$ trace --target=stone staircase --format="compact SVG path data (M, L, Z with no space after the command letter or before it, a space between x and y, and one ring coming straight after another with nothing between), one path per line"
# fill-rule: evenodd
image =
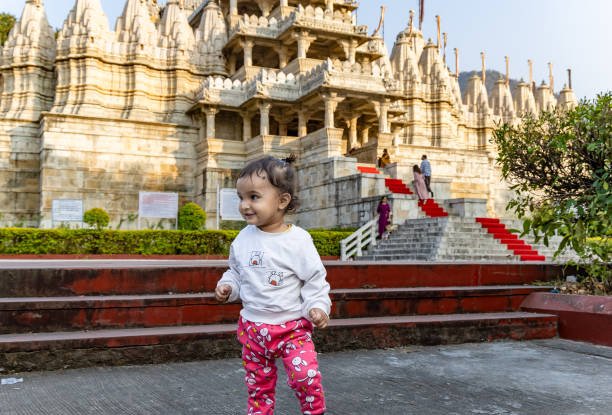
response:
M542 240L536 242L534 237L530 234L522 237L523 240L537 250L540 254L545 256L547 261L559 263L566 263L570 261L578 262L582 261L578 255L568 245L566 248L557 258L554 258L555 251L562 241L562 237L556 235L549 238L548 246L544 244ZM502 219L501 222L505 225L507 229L522 230L523 226L521 221L517 219L514 220L510 219Z
M444 216L442 217L431 217L408 220L389 236L388 240L379 241L375 247L371 247L359 260L401 260L424 261L491 261L495 262L538 261L543 261L547 258L541 255L514 235L507 235L507 231L503 234L500 226L494 229L500 229L499 233L491 233L479 222L472 218L454 217ZM504 234L509 239L495 238ZM519 249L519 245L524 249Z
M0 269L0 365L5 371L52 370L82 366L155 363L240 356L235 337L235 325L240 304L216 304L212 292L220 275L226 268L225 262L206 263L201 261L197 266L170 266L166 265L142 267L138 265L115 268L106 264L90 268L60 268ZM563 272L560 266L528 264L429 264L365 263L332 261L326 263L333 302L331 328L315 332L319 350L323 352L349 349L394 347L412 344L431 344L490 341L501 339L523 340L554 337L557 333L557 318L551 315L521 312L520 305L531 292L550 289L526 285L535 280L550 280Z

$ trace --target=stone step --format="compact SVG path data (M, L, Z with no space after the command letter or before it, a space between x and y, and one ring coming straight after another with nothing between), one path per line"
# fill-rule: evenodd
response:
M0 297L46 297L80 295L138 295L144 292L150 294L213 292L221 275L227 270L227 261L210 261L204 266L199 265L177 266L173 265L144 267L135 262L120 268L105 267L93 269L85 264L82 268L63 262L61 264L67 268L38 268L33 264L30 269L8 268L0 270Z
M510 254L504 255L498 255L490 254L492 255L483 254L465 255L442 255L436 258L437 260L444 261L473 261L480 262L484 261L489 262L517 262L521 260L519 257Z
M66 297L37 298L0 298L0 333L17 333L169 326L174 325L195 325L229 323L236 320L240 310L239 303L220 304L215 301L213 293L163 295ZM526 286L491 286L487 287L455 287L346 289L332 290L330 297L334 306L332 312L333 318L347 318L413 314L434 314L464 312L516 311L522 300L531 292L551 289Z
M214 293L189 294L92 296L6 298L0 298L0 333L41 332L76 330L85 330L178 325L227 323L235 321L240 309L240 304L220 305L214 298Z
M0 366L8 372L54 370L99 365L150 364L166 362L239 357L240 347L236 339L235 324L201 325L44 333L0 334ZM328 329L315 331L315 340L319 352L329 352L351 349L397 347L419 344L426 345L489 341L505 339L516 339L525 340L551 338L557 334L557 317L552 315L521 312L373 317L345 319L332 319Z
M465 255L475 255L476 253L479 255L513 255L512 251L510 251L502 247L488 246L484 245L474 244L474 246L468 247L455 245L454 247L441 247L438 251L438 256L443 255L452 255L456 256Z
M553 287L541 286L523 286L510 285L506 286L472 287L436 287L360 289L332 290L332 318L341 318L374 317L405 315L445 314L464 313L502 312L517 311L524 300L529 294L539 291L549 291Z
M554 280L564 273L563 265L520 263L496 263L492 262L484 263L468 263L440 262L432 263L398 262L354 261L343 262L339 261L325 262L328 273L327 279L333 289L372 288L425 287L473 286L512 285L530 284L536 281L547 281ZM334 263L342 265L334 267Z
M390 255L409 254L432 254L433 248L428 247L424 246L416 246L411 248L399 246L392 247L384 247L373 249L372 251L368 251L368 255L386 254Z

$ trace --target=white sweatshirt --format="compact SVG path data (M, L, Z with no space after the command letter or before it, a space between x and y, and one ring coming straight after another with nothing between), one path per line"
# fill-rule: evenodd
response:
M229 268L216 285L227 284L233 288L228 301L236 301L239 297L244 305L240 316L250 321L271 324L280 324L303 317L310 319L308 313L311 308L319 308L329 315L331 304L329 293L330 286L326 280L326 272L310 235L303 229L293 225L284 233L266 233L253 225L249 225L241 231L233 242L230 249Z

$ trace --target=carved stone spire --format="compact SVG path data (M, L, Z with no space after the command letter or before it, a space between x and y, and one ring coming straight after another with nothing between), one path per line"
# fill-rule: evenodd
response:
M181 0L169 0L167 4L159 26L160 46L167 48L173 48L182 51L190 51L194 49L195 43L195 37L186 17L181 7Z
M511 92L505 78L499 78L494 84L490 99L490 106L494 114L502 117L506 121L510 121L515 115L514 107Z
M99 0L76 0L75 4L71 10L63 25L58 37L58 43L59 47L62 51L68 48L79 47L93 47L103 48L107 42L112 42L114 36L109 29L108 19L103 10Z
M196 32L196 38L197 52L194 56L194 63L202 67L206 72L213 73L221 73L225 74L225 61L223 57L222 49L227 41L227 27L221 10L216 2L212 1L205 6L199 26Z
M527 113L536 114L537 109L534 97L532 91L532 86L521 79L514 91L513 98L515 109L517 116L521 116Z
M51 62L54 60L56 46L53 28L49 25L43 5L41 0L27 0L21 17L15 24L11 30L4 46L4 55L8 58L14 58L19 59L19 55L29 54L33 53Z
M56 48L53 29L48 22L43 5L41 0L27 0L21 16L11 30L4 47L0 49L1 54L0 61L0 78L5 86L2 91L2 100L0 104L0 113L2 117L20 119L38 120L41 111L46 111L50 108L53 101L53 69L55 60Z
M547 111L553 110L556 106L556 100L553 93L552 88L543 81L541 85L536 89L535 99L538 112Z
M133 43L143 46L152 46L156 45L157 33L154 21L155 17L150 14L150 7L142 0L128 0L125 5L122 15L117 19L116 28L116 32L120 42Z
M468 80L467 89L465 95L465 104L469 112L485 114L489 114L488 95L486 89L481 77L474 75Z
M437 47L429 38L427 45L424 47L419 59L419 70L422 76L422 82L424 83L431 84L432 82L431 78L433 71L435 62L440 60Z
M577 100L573 91L573 90L566 85L564 85L563 89L559 93L559 99L558 104L560 108L567 109L573 109L577 104Z

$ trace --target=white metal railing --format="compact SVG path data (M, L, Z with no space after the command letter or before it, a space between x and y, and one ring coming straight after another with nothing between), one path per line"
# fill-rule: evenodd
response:
M341 260L345 261L354 256L362 256L363 252L363 248L369 245L374 246L376 245L377 226L379 217L378 215L362 226L352 234L340 242L341 246Z

